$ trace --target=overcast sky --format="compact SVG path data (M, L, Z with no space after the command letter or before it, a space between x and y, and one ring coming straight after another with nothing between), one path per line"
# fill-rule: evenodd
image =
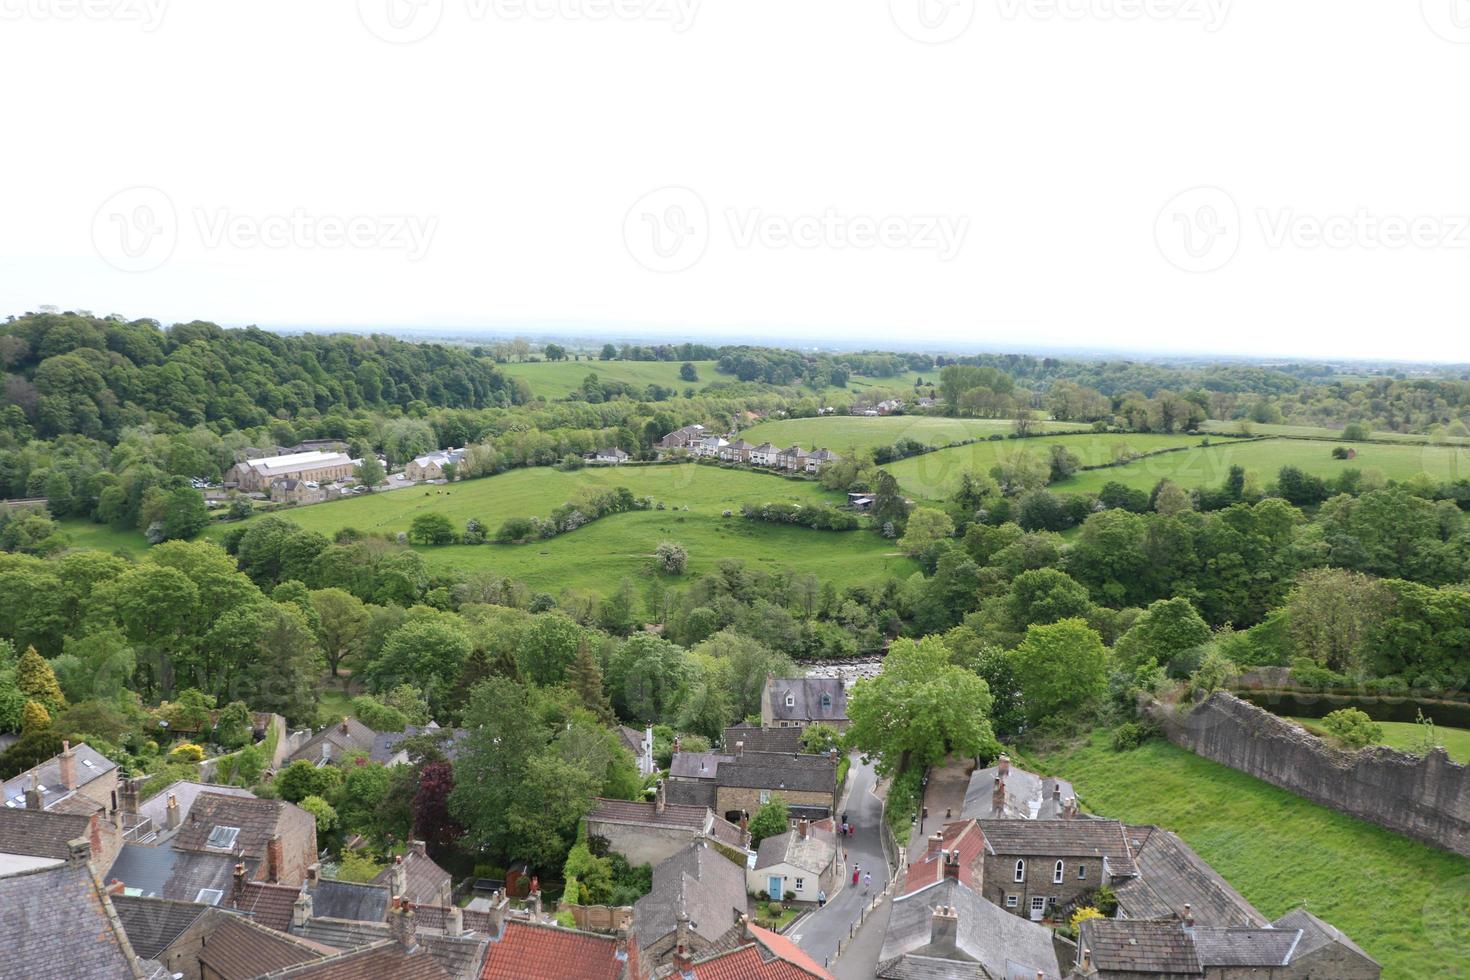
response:
M533 332L567 326L753 333L908 344L922 341L1470 360L1470 124L1470 0L1241 0L53 0L0 0L0 70L5 76L4 210L0 212L0 312L19 312L46 304L101 313L283 326L486 327Z

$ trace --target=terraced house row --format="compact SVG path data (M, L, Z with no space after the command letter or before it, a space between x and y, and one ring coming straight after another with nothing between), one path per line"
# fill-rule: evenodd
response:
M682 450L697 458L715 459L795 472L817 473L825 464L841 460L840 456L829 449L821 448L809 452L799 445L782 448L768 442L756 446L732 433L718 435L709 433L703 425L694 424L671 432L657 443L661 454Z

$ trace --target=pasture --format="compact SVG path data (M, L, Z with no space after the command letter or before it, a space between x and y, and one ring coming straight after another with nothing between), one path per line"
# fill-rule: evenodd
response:
M1257 436L1277 436L1306 439L1342 440L1342 428L1286 424L1265 424L1246 422L1243 426L1249 434ZM1470 445L1470 437L1396 432L1370 429L1370 442L1385 442L1421 444ZM1201 427L1202 431L1208 433L1240 434L1242 430L1242 421L1207 420ZM1359 445L1356 443L1343 443L1347 445Z
M827 448L844 455L893 444L901 439L912 439L928 445L940 446L969 439L985 439L994 434L1009 435L1015 427L1011 420L987 420L908 415L875 417L832 415L818 418L786 419L763 422L741 432L740 437L757 444L768 441L783 447L798 443L806 449ZM1089 426L1070 423L1047 422L1041 424L1046 431L1083 431Z
M1177 833L1264 914L1273 919L1300 904L1340 928L1382 964L1384 978L1434 978L1470 975L1470 935L1462 927L1470 918L1470 862L1316 804L1237 771L1202 758L1159 738L1129 752L1113 752L1103 731L1079 745L1030 756L1038 771L1071 779L1089 810L1130 823L1157 824Z
M615 381L637 386L653 384L680 390L691 387L697 390L716 380L732 381L734 376L716 374L714 361L693 361L699 380L687 383L678 376L683 362L606 360L584 360L579 361L535 362L513 362L497 365L507 376L525 378L536 396L549 400L564 398L579 388L588 374L596 373L601 381Z

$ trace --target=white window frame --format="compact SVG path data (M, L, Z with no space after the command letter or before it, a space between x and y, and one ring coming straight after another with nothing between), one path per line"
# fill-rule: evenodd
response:
M759 802L763 805L770 802L770 792L767 790L759 790Z
M795 891L799 892L803 891L805 887L804 882L804 878L798 876L795 880Z
M1077 876L1078 880L1086 880L1086 868L1085 864L1079 864Z
M1061 859L1055 862L1053 881L1055 883L1063 883L1065 876L1064 863Z
M794 696L788 693L785 699L785 707L794 707L795 703Z
M1014 870L1014 881L1020 883L1025 883L1025 863L1024 859L1017 859Z
M1015 894L1007 894L1005 897L1005 906L1008 908L1017 908L1019 903L1019 896Z

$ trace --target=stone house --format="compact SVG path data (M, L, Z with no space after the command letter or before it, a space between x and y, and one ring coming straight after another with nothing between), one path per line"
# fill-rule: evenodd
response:
M1092 919L1081 924L1075 961L1067 977L1077 980L1279 980L1379 980L1382 967L1340 931L1300 908L1263 927L1219 927L1198 925L1186 907L1182 917L1144 920L1122 919Z
M743 927L743 934L730 940L737 945L732 949L724 949L698 957L687 949L682 955L677 951L669 964L659 968L655 974L658 980L809 980L833 980L832 975L788 937L751 925L747 920Z
M726 947L739 936L747 910L745 869L703 841L692 841L678 852L653 868L652 890L635 902L633 929L641 968L647 977L674 957L676 950L684 951L684 956L699 955L716 946Z
M746 463L751 462L751 454L757 447L743 439L734 439L721 449L719 459L726 461Z
M790 471L802 471L806 470L807 452L799 445L794 445L777 452L773 465L778 468Z
M450 873L442 868L428 855L424 841L410 840L405 854L395 857L394 863L376 876L371 883L390 887L392 895L401 897L416 905L422 904L444 906L452 904L453 881Z
M749 453L749 462L754 465L761 466L776 466L776 459L780 451L775 445L769 442L765 442L751 449Z
M817 473L825 464L840 461L842 457L829 449L821 448L814 451L805 458L805 470L809 473Z
M698 424L692 424L675 430L666 435L657 442L657 448L667 450L689 448L695 443L705 437L706 433L705 426Z
M789 805L791 819L821 820L833 816L836 806L836 782L837 754L833 753L821 755L788 755L772 753L738 753L734 758L720 764L714 783L715 793L713 809L732 823L753 814L777 795Z
M975 770L970 778L960 816L966 819L1060 819L1077 813L1075 793L1070 782L1052 777L1045 777L1012 766L1009 756L1002 754L993 766Z
M110 815L118 809L118 765L83 742L73 746L63 741L63 752L3 782L4 805L9 808L35 808L73 813L90 813L100 811ZM39 795L34 799L29 799L26 792L33 790Z
M1125 830L1119 821L1083 818L1066 820L978 820L985 844L981 893L986 899L1016 914L1039 922L1055 909L1061 911L1105 885L1117 888L1119 881L1133 878L1138 873Z
M699 458L721 458L724 451L728 448L729 444L725 438L711 435L692 443L690 447L692 453Z
M628 453L616 447L597 449L592 455L593 462L616 465L623 463L631 458Z
M1175 834L1155 826L1127 826L1125 829L1139 875L1121 883L1114 888L1118 906L1117 917L1132 919L1160 919L1169 917L1187 907L1201 926L1239 928L1260 928L1270 922Z
M659 783L654 801L630 801L598 799L594 808L585 818L588 835L605 838L611 851L621 854L634 866L643 864L656 865L677 853L694 840L709 839L731 849L744 851L748 844L748 835L739 825L720 818L706 806L683 805L666 802L665 784Z
M451 448L423 455L410 460L405 467L404 474L407 479L417 482L444 479L444 466L449 465L459 466L468 451L464 448Z
M288 762L306 760L319 767L328 764L339 764L348 757L358 754L371 756L378 733L351 716L344 716L340 721L326 727L312 736L289 756Z
M847 693L842 678L779 678L768 676L764 685L761 701L762 727L804 727L809 724L824 723L841 731L847 727Z
M53 866L66 862L84 843L94 870L99 871L108 867L122 845L122 833L100 810L88 814L28 809L0 808L0 874Z
M320 483L289 477L274 479L270 485L270 498L272 502L306 504L322 502L326 499L326 494Z
M247 492L261 492L269 489L275 480L287 477L320 483L331 482L347 479L353 475L355 463L346 453L311 451L244 460L229 469L224 476L225 484Z
M762 891L779 900L793 894L795 901L817 903L819 890L830 896L835 894L835 860L837 849L835 828L832 819L814 822L798 820L796 828L761 841L754 862L747 870L747 890L754 894Z
M308 869L316 863L318 851L315 818L308 812L286 801L239 797L213 793L201 793L196 798L187 818L171 844L175 850L194 853L231 855L255 865L254 880L300 885L306 880Z

